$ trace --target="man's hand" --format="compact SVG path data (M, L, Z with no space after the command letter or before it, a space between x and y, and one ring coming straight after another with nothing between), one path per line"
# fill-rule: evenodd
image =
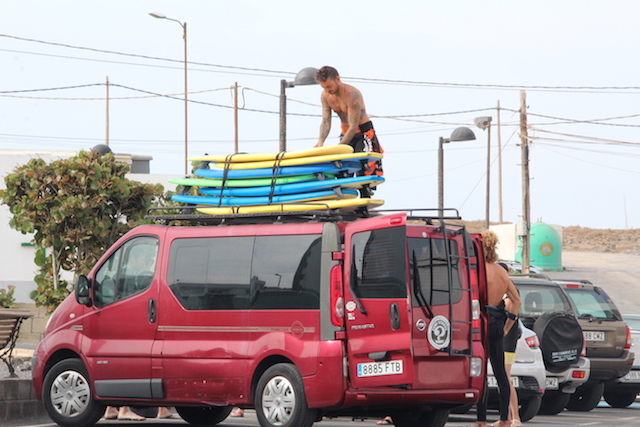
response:
M314 146L314 148L316 148L323 147L324 141L318 141Z

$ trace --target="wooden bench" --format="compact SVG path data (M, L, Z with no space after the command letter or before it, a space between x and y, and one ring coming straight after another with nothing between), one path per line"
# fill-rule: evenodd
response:
M13 359L12 354L15 347L22 321L34 315L28 311L24 310L0 308L0 359L7 365L9 372L9 377L17 377L13 364Z

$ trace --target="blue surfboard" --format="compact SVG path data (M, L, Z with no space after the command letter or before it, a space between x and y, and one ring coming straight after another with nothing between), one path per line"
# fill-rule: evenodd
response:
M275 196L270 199L268 196L254 197L225 197L203 196L177 195L172 196L172 200L177 202L200 205L238 206L257 205L265 205L275 203L289 203L299 201L320 200L326 198L336 199L343 198L356 198L359 194L357 190L346 189L339 192L332 190L326 190L304 193Z
M377 176L360 176L356 177L310 181L270 186L263 186L240 188L201 188L200 193L213 196L268 196L269 194L278 195L301 193L316 191L338 187L343 188L359 188L365 185L369 185L373 187L384 182L384 178Z
M281 167L276 169L272 168L248 169L227 169L226 179L259 178L269 178L275 175L280 176L299 175L319 173L334 174L344 171L348 173L354 173L359 171L363 168L360 162L354 162L346 161L342 163L342 167L337 167L331 163L322 163L306 165ZM208 178L223 179L225 176L223 169L196 169L195 175Z

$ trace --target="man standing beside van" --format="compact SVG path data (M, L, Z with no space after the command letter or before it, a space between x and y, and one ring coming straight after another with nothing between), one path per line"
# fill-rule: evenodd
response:
M354 152L372 152L383 153L371 121L367 114L362 94L358 89L342 82L336 69L329 66L324 66L315 72L315 79L323 89L321 96L322 110L322 121L320 127L320 135L315 147L322 147L331 130L332 110L336 113L341 121L341 127L340 144L347 144L353 147ZM364 172L363 175L383 175L381 160L369 163L369 170Z
M492 425L496 427L510 427L509 414L510 387L504 361L503 337L514 324L516 317L513 313L506 311L503 299L506 294L511 301L513 312L518 313L521 303L518 292L505 269L496 263L498 259L496 248L498 241L497 235L492 230L485 230L482 235L487 280L488 306L484 308L488 315L489 326L488 347L489 357L499 389L500 420ZM477 404L477 420L472 427L486 427L487 405L487 399L488 394L485 390L485 395L482 401Z

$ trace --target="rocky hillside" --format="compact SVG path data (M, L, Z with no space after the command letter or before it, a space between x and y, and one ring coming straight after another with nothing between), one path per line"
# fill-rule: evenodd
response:
M621 253L635 255L640 255L640 229L630 229L626 230L614 229L593 229L576 226L563 227L563 251L589 252L612 253ZM484 228L484 221L470 221L465 223L470 232L481 232Z

